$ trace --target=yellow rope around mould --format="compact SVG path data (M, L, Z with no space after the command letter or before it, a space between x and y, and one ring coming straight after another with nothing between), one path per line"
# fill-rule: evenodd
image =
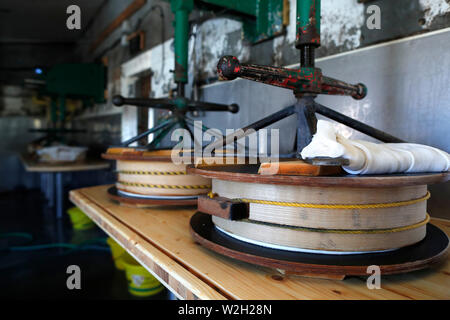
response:
M427 224L430 220L430 216L426 213L426 219L418 223L406 226L399 227L387 229L378 229L356 230L351 230L345 229L347 230L335 229L320 229L301 227L297 227L291 226L281 225L270 223L257 221L245 219L241 221L263 225L275 226L280 228L284 228L298 231L313 232L327 233L346 234L381 234L398 232L405 231L418 228Z
M119 184L122 184L127 186L142 187L150 188L169 189L210 189L211 185L170 185L154 184L134 183L130 182L118 181Z
M140 175L184 175L188 174L184 171L128 171L124 170L122 171L118 171L117 173L121 174Z
M270 205L284 206L293 207L310 208L321 209L363 209L386 208L397 207L410 205L418 203L427 200L432 196L428 190L426 195L420 198L411 200L394 202L388 203L364 204L319 204L307 203L289 202L279 201L259 200L239 198L233 200L241 201L247 203L252 203ZM211 198L217 196L211 192L207 194Z

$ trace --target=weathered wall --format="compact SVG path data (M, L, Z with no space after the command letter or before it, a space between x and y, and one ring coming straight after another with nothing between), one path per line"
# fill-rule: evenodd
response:
M322 0L321 46L317 53L317 57L321 57L352 50L373 44L439 29L450 26L450 3L445 0L400 0L392 1L378 0L359 3L355 0ZM198 34L198 43L196 57L196 70L199 80L206 81L216 78L215 65L220 57L227 54L238 56L244 62L282 66L299 63L299 53L294 46L296 34L295 22L296 18L296 0L290 0L290 23L287 27L285 35L255 45L251 45L242 39L241 24L233 20L220 18L206 22L199 27ZM378 5L381 10L381 30L369 30L366 25L368 17L367 8L372 5Z
M361 3L356 0L323 0L322 5L322 27L321 34L322 44L317 53L317 58L352 50L385 41L439 29L450 26L450 6L448 0L398 0L394 1L374 0ZM252 45L243 39L242 23L237 20L219 16L208 20L193 28L190 43L190 81L202 84L217 81L216 66L219 57L228 54L235 55L243 62L282 66L298 63L300 54L294 47L296 33L295 24L296 0L289 0L290 8L290 23L286 28L285 34L261 43ZM152 97L166 96L173 85L172 74L166 71L172 69L173 49L172 37L173 33L172 21L173 17L168 1L149 0L146 5L126 22L132 31L141 19L141 27L146 33L146 49L155 49L145 57L152 57L151 69L154 73L152 83ZM90 45L115 17L117 17L133 0L109 0L86 31L85 35L79 43L77 53L87 61L100 58L104 56L108 57L108 91L111 96L121 92L121 64L136 58L130 56L127 49L120 46L117 41L124 32L123 27L116 29L93 53L89 51ZM368 17L367 8L372 5L378 5L381 10L381 30L369 30L365 24ZM98 113L115 111L109 100L106 105L99 108ZM193 11L191 19L208 14L205 12ZM162 49L161 44L164 37L166 51ZM164 18L161 18L158 6L163 10Z

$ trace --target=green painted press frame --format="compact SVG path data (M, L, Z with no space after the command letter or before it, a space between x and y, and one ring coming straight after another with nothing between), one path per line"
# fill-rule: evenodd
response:
M292 90L297 98L296 104L283 109L247 126L243 130L254 129L250 132L259 130L294 114L297 114L297 129L296 140L293 153L288 155L301 158L300 152L311 142L312 136L316 133L317 113L336 121L384 142L396 143L405 141L351 118L315 102L316 96L320 94L350 96L358 100L363 99L367 94L367 87L361 83L354 85L323 75L321 69L315 67L315 50L320 46L321 10L321 0L297 0L296 38L295 47L300 50L300 68L285 68L261 65L240 63L235 56L225 56L220 59L217 67L220 80L233 80L239 77L245 79ZM234 139L234 136L225 138L226 144L230 143L230 139Z
M249 41L253 43L259 42L270 38L283 32L283 13L284 1L282 0L195 0L170 0L171 5L171 9L175 17L174 23L175 35L175 69L174 80L179 86L179 95L183 95L184 91L184 86L188 81L188 54L189 28L189 15L192 11L195 5L201 6L207 4L222 8L229 9L231 13L236 13L236 19L243 21L243 27L244 37Z

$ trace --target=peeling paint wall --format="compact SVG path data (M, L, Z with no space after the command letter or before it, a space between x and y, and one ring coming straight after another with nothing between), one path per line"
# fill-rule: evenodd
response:
M350 50L359 47L360 44L361 28L364 23L364 12L365 8L364 4L357 3L356 0L322 0L321 17L321 36L322 46L328 47L330 46L339 47L343 46L345 49ZM287 45L293 46L296 38L296 0L290 0L290 23L287 29Z
M250 45L243 40L242 35L242 22L225 18L219 18L207 21L194 29L195 31L190 40L191 46L190 55L195 63L190 65L190 73L194 72L195 76L199 79L207 79L215 76L215 69L219 58L229 52L233 52L233 54L243 61L248 61L250 57Z
M365 7L363 4L355 3L357 1L351 0L330 0L326 1L323 1L322 14L322 27L321 34L322 46L329 47L342 47L346 50L351 50L360 47L361 29L365 22L364 17L364 11Z
M402 0L392 1L376 0L365 3L360 3L356 0L322 0L321 46L317 51L317 58L352 50L373 44L418 33L425 32L450 26L450 19L446 19L450 11L450 6L446 0ZM290 0L290 22L286 29L284 34L267 41L253 45L243 38L242 23L234 19L217 17L206 21L192 29L192 35L190 39L190 64L189 69L190 81L202 84L217 81L216 64L220 57L224 55L235 55L243 62L281 66L299 63L299 53L294 44L296 36L296 0ZM151 68L154 73L155 80L152 79L152 96L156 97L167 95L169 88L173 86L171 73L162 78L159 74L161 62L152 58ZM369 16L367 9L371 5L378 5L381 10L381 30L369 30L365 24ZM170 50L164 51L168 62L173 56L173 46L171 40L167 40ZM155 46L152 56L160 57L159 46ZM163 70L167 70L167 62ZM169 63L169 70L173 68ZM198 12L193 13L198 16Z
M323 57L414 34L444 28L450 26L450 5L448 0L398 0L394 1L376 0L360 3L356 0L322 0L321 46L315 56ZM217 81L216 64L220 57L227 54L235 55L243 62L274 65L281 66L299 63L299 52L294 46L296 35L296 0L289 0L289 23L284 34L264 42L252 45L243 38L242 23L236 20L219 16L205 21L191 30L189 70L190 81L202 84ZM133 27L142 18L142 27L146 33L147 47L151 58L146 63L153 73L152 82L152 97L166 96L173 85L173 61L172 16L169 5L166 1L154 0L149 2L127 22ZM79 50L87 60L97 57L104 50L109 59L108 91L112 95L121 91L120 79L124 76L120 74L122 65L136 58L129 56L126 48L116 47L111 51L105 51L122 33L121 27L112 33L95 52L91 54L86 50L91 41L81 41ZM121 1L113 0L108 3L95 21L90 30L86 30L86 40L95 38L121 10L131 3L131 0ZM365 24L368 18L367 7L374 4L381 8L382 30L369 30ZM150 7L160 5L164 10L166 22L162 23L157 10L151 11ZM191 19L204 15L205 11L194 10ZM101 111L111 113L112 107L109 101ZM163 37L165 41L164 50L160 43ZM164 38L161 32L164 24Z
M424 14L424 21L423 28L431 27L435 19L435 18L450 15L450 1L446 0L419 0L420 4L422 7Z

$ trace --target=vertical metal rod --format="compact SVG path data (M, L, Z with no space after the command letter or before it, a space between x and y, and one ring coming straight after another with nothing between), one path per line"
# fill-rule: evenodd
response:
M175 83L188 83L188 51L189 29L189 13L193 10L194 0L171 0L171 9L175 16L175 21L174 25L175 29L174 41L175 45ZM179 88L179 90L184 91L183 89Z
M177 85L177 93L178 97L185 97L185 87L184 83L179 82Z
M41 173L39 174L40 182L40 190L41 194L46 195L45 190L46 192L45 187L45 173Z
M48 195L47 193L48 199L47 197L49 205L52 209L55 205L55 194L54 173L47 173L47 185Z
M56 239L57 243L64 243L64 228L63 219L59 218L57 218L55 222L56 234ZM58 251L60 254L64 252L64 248L60 247L58 250Z
M320 46L320 20L321 4L320 0L297 0L297 35L296 46L300 51L300 63L301 67L308 67L313 68L315 65L315 49Z
M57 219L61 219L63 217L64 203L64 194L63 177L63 173L61 172L57 172L56 175L56 215Z
M313 45L319 48L320 44L320 36L321 14L321 0L297 0L297 24L296 48L300 49L303 45Z
M307 146L311 141L313 136L316 132L317 120L315 115L314 104L314 96L306 96L298 100L299 101L295 106L297 115L297 129L296 144L297 154L299 154L303 148Z
M201 149L203 145L202 146L202 141L198 142L195 138L195 136L194 134L188 125L187 121L184 120L182 124L183 128L185 128L189 133L194 145L194 149L197 144L200 148Z
M301 47L300 52L300 63L301 67L315 67L315 47L311 45L305 45Z

